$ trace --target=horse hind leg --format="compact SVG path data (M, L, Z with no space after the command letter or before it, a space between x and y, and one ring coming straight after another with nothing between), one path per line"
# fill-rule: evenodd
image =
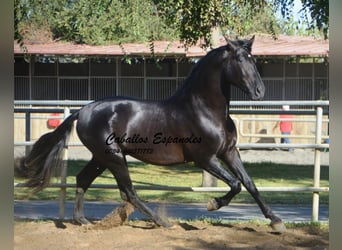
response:
M241 184L239 180L231 175L230 174L225 168L224 169L218 160L219 159L213 158L206 164L196 164L197 166L202 168L214 176L223 181L230 186L230 191L225 195L221 197L214 198L208 202L207 206L207 210L210 211L218 210L220 208L229 204L233 197L238 194L241 190Z
M151 209L142 202L135 191L129 174L128 169L126 162L124 158L108 161L106 167L111 171L115 178L117 182L118 186L120 190L121 198L125 201L129 202L131 204L141 212L147 216L157 224L157 225L165 227L171 227L172 225L167 219L161 218L158 214L154 213Z
M74 212L73 217L76 222L82 225L89 224L91 223L86 219L86 218L84 214L84 195L87 190L91 184L95 179L97 177L102 174L105 169L105 168L100 166L93 157L87 164L77 176L76 179L76 194L75 199Z

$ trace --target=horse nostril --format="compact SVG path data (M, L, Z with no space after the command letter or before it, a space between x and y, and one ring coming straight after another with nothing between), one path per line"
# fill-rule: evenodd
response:
M261 96L261 98L264 94L264 88L262 86L258 86L256 89L256 94L257 96Z
M256 94L259 96L261 93L262 92L260 87L257 87L256 90Z

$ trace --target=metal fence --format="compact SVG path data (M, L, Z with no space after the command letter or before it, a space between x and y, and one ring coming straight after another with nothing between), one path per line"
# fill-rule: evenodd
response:
M92 100L101 99L108 96L128 96L142 99L157 100L164 99L170 97L182 83L185 77L141 77L137 76L117 77L79 77L63 76L58 78L56 77L32 77L32 81L29 76L15 76L15 100Z
M319 192L329 192L329 187L320 187L320 182L321 150L330 148L328 143L322 143L322 139L329 137L322 135L323 113L328 111L329 101L232 101L230 104L236 108L231 111L235 114L278 114L282 112L279 107L283 105L314 107L306 110L293 110L292 113L308 115L315 114L315 128L314 143L306 144L294 144L266 143L238 143L237 147L241 149L276 148L310 148L315 150L314 164L313 183L311 187L257 187L261 192L265 191L284 192L313 192L312 207L312 221L318 221L319 203ZM34 143L30 138L29 130L30 132L31 113L47 113L56 112L63 113L65 118L75 109L87 104L90 101L15 101L15 113L25 113L26 137L26 141L20 142L14 142L14 146L29 146ZM202 192L229 192L229 187L224 188L218 187L181 187L159 186L136 186L136 189L153 190L187 191ZM61 181L62 182L49 185L61 189L60 208L60 217L64 219L64 208L65 204L66 188L75 187L75 184L68 184L66 181L66 166L65 164ZM117 185L96 185L92 184L90 188L117 188ZM69 142L67 146L78 146L82 145L81 143ZM66 147L64 158L66 163L69 155ZM25 183L15 183L15 187L25 187ZM267 106L272 107L269 109L257 109L261 106ZM244 109L239 110L238 107L251 107L248 110ZM267 137L267 135L257 135L258 137L263 136ZM258 118L248 118L251 119L258 120ZM327 119L325 122L329 122Z
M136 76L122 76L118 77L112 76L61 76L57 77L45 76L35 76L31 78L28 76L15 76L15 100L93 100L100 99L107 96L129 96L143 99L158 100L169 98L183 82L185 77L158 77ZM314 78L306 77L289 77L285 78L279 77L264 77L263 81L266 87L265 100L317 100L319 99L328 100L328 81L326 77L318 77ZM247 96L237 88L233 87L231 95L232 100L248 100Z

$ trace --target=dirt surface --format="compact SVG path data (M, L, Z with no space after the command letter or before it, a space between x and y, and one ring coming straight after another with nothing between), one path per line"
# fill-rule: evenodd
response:
M262 224L247 222L230 224L220 223L215 224L202 221L181 222L177 221L173 221L174 226L167 228L158 227L154 223L146 221L126 221L129 214L133 212L133 208L127 204L117 208L100 221L96 221L93 225L80 226L70 222L46 221L15 221L14 230L14 249L36 250L41 249L59 250L62 249L137 249L141 250L160 249L177 249L181 250L192 249L310 249L328 249L328 237L329 233L327 228L320 228L308 225L299 227L289 228L283 234L274 233L270 227Z
M328 249L328 230L320 230L308 226L294 229L288 229L284 234L274 234L270 227L253 223L231 224L223 224L213 225L202 221L182 223L178 222L171 228L165 228L157 227L152 223L144 221L137 221L126 224L120 226L103 229L92 229L84 226L80 226L67 222L63 222L64 228L57 228L57 223L53 221L35 222L21 222L17 221L15 224L14 249L36 250L43 249L57 250L64 249L126 249L137 249L141 250L160 249L177 249L181 250L192 249L302 249Z

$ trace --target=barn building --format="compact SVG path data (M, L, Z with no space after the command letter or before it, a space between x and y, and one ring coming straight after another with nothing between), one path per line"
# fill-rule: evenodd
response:
M195 46L185 50L178 42L154 42L154 57L151 56L151 50L148 44L131 44L96 46L56 42L48 44L26 44L27 50L26 55L16 43L14 48L15 60L14 80L15 100L94 100L109 96L121 95L154 100L167 98L180 86L198 59L206 54L205 50ZM277 40L265 35L256 37L252 52L257 60L257 65L266 86L265 100L328 100L328 56L329 50L328 41L309 37L279 36ZM232 100L243 100L247 98L239 91L234 90L232 94ZM223 38L220 43L224 44Z

